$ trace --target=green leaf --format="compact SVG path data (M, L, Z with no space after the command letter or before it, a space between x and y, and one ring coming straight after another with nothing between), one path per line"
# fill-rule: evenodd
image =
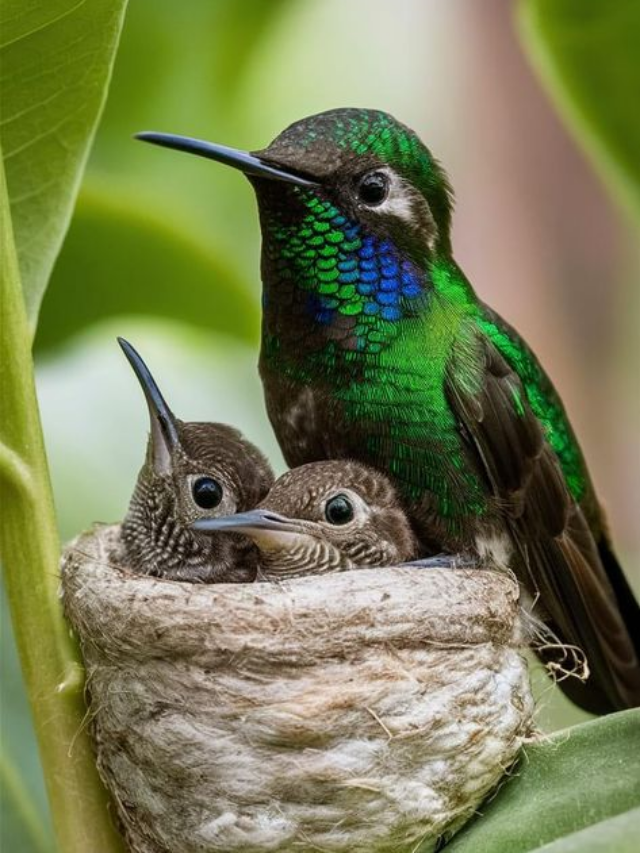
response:
M209 244L204 245L176 227L167 215L154 214L134 200L91 183L82 191L70 230L55 268L41 313L36 344L41 350L56 345L95 322L112 316L135 315L162 317L184 321L213 333L223 332L250 343L257 342L259 331L259 302L247 290L234 271L221 260L222 254Z
M0 13L0 43L3 114L0 130L14 235L29 324L33 333L40 304L49 276L69 222L81 175L105 98L125 7L124 0L3 0Z
M637 844L640 797L640 778L637 761L640 750L640 710L635 709L605 717L559 732L527 747L518 766L493 799L480 808L481 813L446 846L447 853L526 853L530 851L569 853L580 851L630 850L631 841ZM619 842L606 846L607 832L614 833Z
M235 0L226 0L222 3L218 3L219 10L216 25L217 32L224 33L224 38L220 38L216 50L211 52L211 59L214 85L227 108L232 107L239 89L244 82L244 72L260 44L281 18L283 13L290 4L292 0L271 0L267 3L262 0L245 0L241 5ZM247 28L247 20L251 20L251 26Z
M4 755L0 755L0 844L2 849L18 851L25 853L52 853L52 845L49 841L39 815L18 771Z
M637 853L638 843L640 836L640 807L621 814L562 838L538 849L538 853L613 853Z
M640 4L635 0L521 0L520 23L525 46L563 117L604 175L617 189L619 194L640 213L640 112L637 107L640 90L640 54L638 48L638 35L640 31Z
M237 173L175 153L155 150L131 137L136 132L148 128L165 129L223 141L230 145L257 147L267 143L269 130L252 124L253 115L243 96L247 88L256 89L246 76L280 26L286 6L296 6L289 0L189 0L189 15L176 11L176 0L140 0L129 7L107 102L86 174L91 181L107 179L113 195L122 193L124 203L134 197L138 209L144 207L194 236L203 246L212 240L219 258L222 248L232 264L243 272L245 280L259 286L259 235L254 194L250 186ZM271 90L263 95L277 107L279 100ZM261 65L273 66L273 57L269 54ZM103 265L109 266L109 258L102 256ZM288 116L279 118L285 125Z
M0 300L3 325L0 337L0 385L3 410L0 425L0 549L3 565L3 575L23 674L33 716L57 839L63 853L84 853L89 849L115 853L122 849L108 810L108 798L97 772L93 750L84 723L86 711L79 654L62 615L58 593L59 543L34 383L30 340L9 208L9 202L0 147Z
M108 797L97 772L94 752L86 728L83 677L79 654L63 618L58 593L59 543L34 383L31 344L39 303L67 224L80 176L105 93L125 0L49 0L5 0L0 10L3 108L0 151L0 294L2 326L0 337L0 397L3 409L0 425L0 540L4 580L19 657L38 742L57 841L63 853L122 851L122 843L109 814ZM3 770L8 799L3 805L3 822L35 843L42 839L35 803L23 778L15 773L7 757Z

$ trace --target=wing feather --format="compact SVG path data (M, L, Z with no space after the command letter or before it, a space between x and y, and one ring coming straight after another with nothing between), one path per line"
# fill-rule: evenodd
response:
M540 602L544 619L565 644L579 646L587 656L592 677L585 684L569 678L560 684L570 697L587 710L602 713L640 704L640 664L587 521L569 491L558 458L547 441L542 426L530 407L522 381L494 345L484 336L477 335L473 363L481 365L479 374L464 382L459 379L464 373L453 357L445 380L448 398L491 489L499 513L515 546L515 568L530 593ZM558 653L550 649L540 655L547 660L554 659Z

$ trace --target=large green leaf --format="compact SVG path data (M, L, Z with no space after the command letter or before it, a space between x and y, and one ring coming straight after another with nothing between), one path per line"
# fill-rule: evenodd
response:
M537 853L614 853L637 853L640 836L640 807L600 822L577 832L559 839L538 849Z
M146 146L132 139L134 132L147 127L172 128L241 143L236 126L248 116L236 97L257 44L266 38L288 0L247 0L241 4L233 0L190 0L188 15L178 11L174 0L138 0L128 11L108 99L96 138L79 202L47 293L38 326L38 345L41 351L100 319L124 313L174 317L242 338L258 340L259 234L252 189L235 174ZM261 144L264 137L251 134L246 141Z
M120 851L122 845L108 811L108 797L99 777L85 723L86 710L79 656L62 615L58 592L59 544L34 384L31 345L39 303L68 221L80 176L106 90L125 0L80 0L76 2L5 0L0 10L3 110L0 151L0 254L0 378L2 413L0 424L0 544L4 582L24 680L35 726L57 841L64 853ZM3 690L3 761L2 844L12 850L44 849L50 839L40 819L30 746L28 714L14 715L16 696L9 682L10 696Z
M224 254L209 244L205 245L174 225L166 214L155 214L133 199L90 184L82 191L69 233L57 262L42 308L36 344L42 349L56 345L95 322L112 316L135 315L162 317L184 321L212 332L222 332L252 343L258 340L259 307L257 298L249 294L233 269L222 261Z
M0 40L2 104L3 112L0 130L15 242L29 323L33 331L41 299L70 218L82 171L105 97L126 0L4 0L0 7Z
M494 798L481 808L481 813L445 848L452 853L526 853L533 851L556 853L615 851L631 850L631 843L639 838L640 776L637 759L640 754L640 710L632 710L600 718L557 733L527 747L519 765ZM605 845L610 833L618 842Z
M522 0L520 17L525 44L561 113L580 141L592 155L596 164L617 187L620 194L640 211L640 111L637 106L640 95L640 52L638 48L640 29L640 3L636 0Z

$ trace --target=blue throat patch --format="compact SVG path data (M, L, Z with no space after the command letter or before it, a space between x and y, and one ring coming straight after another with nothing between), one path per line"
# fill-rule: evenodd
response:
M403 260L395 246L389 241L363 232L362 226L348 219L330 202L310 193L303 193L302 200L309 212L295 225L284 225L275 221L269 229L271 239L270 256L276 265L278 278L294 280L296 286L308 293L307 310L317 324L330 327L337 325L349 334L341 336L342 348L356 351L379 352L385 343L396 336L395 324L407 315L415 315L422 307L428 280L427 273L408 260Z

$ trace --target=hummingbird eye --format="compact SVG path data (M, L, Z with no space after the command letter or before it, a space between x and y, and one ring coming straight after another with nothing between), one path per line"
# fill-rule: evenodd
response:
M389 188L389 178L382 172L378 171L374 171L366 174L361 178L357 186L357 194L360 201L368 206L376 206L382 203L387 197Z
M200 507L204 509L212 509L218 506L222 500L223 494L223 490L220 484L214 478L204 476L199 478L192 484L192 493L195 503Z
M343 494L339 494L327 501L325 508L325 517L328 522L333 525L344 525L353 519L354 515L354 508L353 504L349 498Z

